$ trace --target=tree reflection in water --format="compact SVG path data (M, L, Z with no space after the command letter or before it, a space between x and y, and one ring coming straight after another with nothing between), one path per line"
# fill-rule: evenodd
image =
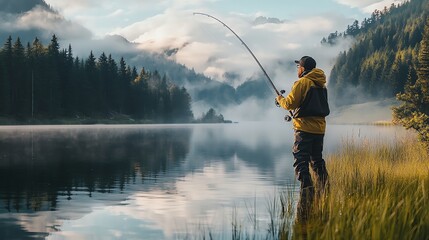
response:
M55 211L60 198L71 200L85 194L90 198L94 193L117 192L123 192L125 184L136 181L137 176L156 178L157 174L164 171L170 166L177 164L184 160L189 150L189 141L192 129L186 128L108 129L97 129L73 128L57 130L47 130L42 128L35 130L12 129L7 131L3 131L0 138L0 239L11 239L42 238L46 236L46 232L31 232L23 228L17 219L25 218L24 214L47 211ZM77 217L83 216L88 209L68 209L73 212L79 212Z

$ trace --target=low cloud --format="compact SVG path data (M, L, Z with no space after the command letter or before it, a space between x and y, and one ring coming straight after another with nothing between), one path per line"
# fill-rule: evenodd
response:
M178 62L205 74L217 80L230 83L228 76L233 73L241 79L234 79L233 85L236 87L255 75L259 75L261 70L252 57L233 34L221 24L212 19L199 15L193 15L193 11L188 10L176 11L169 9L162 13L112 32L123 36L139 45L141 49L156 52L163 52L169 49L177 49L176 53L169 57ZM319 41L330 32L344 28L340 23L349 21L343 16L334 14L310 17L301 21L281 20L273 22L269 21L255 25L254 20L261 16L252 15L212 13L202 8L197 11L208 12L220 19L230 26L246 43L266 69L270 69L270 76L278 72L285 72L274 68L281 67L276 63L280 61L287 62L305 55L319 56L320 65L328 67L324 62L331 62L337 55L339 51L324 51Z
M75 13L83 9L88 10L98 10L102 12L107 9L113 9L119 6L123 6L124 7L128 6L132 6L136 9L136 6L145 7L152 6L155 4L165 4L169 0L159 0L155 3L150 0L124 0L120 2L110 1L112 2L107 2L103 0L76 0L72 1L66 0L44 0L56 9L61 11L67 14L71 13Z
M347 6L359 8L363 8L368 6L383 1L377 0L335 0L339 3Z
M163 52L169 49L177 49L170 58L216 80L230 84L235 87L250 79L265 79L262 71L249 53L232 33L221 24L210 18L199 15L193 15L193 11L174 11L166 10L165 12L113 32L125 37L136 44L142 49L155 52ZM330 71L339 52L349 48L353 39L343 39L335 46L329 47L320 45L320 40L330 32L344 28L341 24L350 20L343 16L334 14L314 16L302 21L285 20L273 22L260 23L255 25L254 20L258 17L253 15L210 13L225 22L230 27L243 39L256 56L278 89L284 89L288 94L294 82L298 79L294 60L306 55L312 56L316 59L318 67L324 70L328 78ZM261 91L272 92L272 98L262 100L254 98L246 99L241 105L220 107L216 111L223 114L225 118L235 121L281 121L287 112L274 106L275 93L267 80L267 87ZM211 106L204 102L194 102L192 108L196 117L202 116ZM200 12L208 12L201 8Z
M8 37L5 35L12 35L16 37L20 37L25 41L31 41L36 37L47 40L51 38L54 33L62 39L89 39L92 35L90 31L81 25L75 23L64 19L62 16L55 12L53 12L41 7L35 7L30 11L20 14L2 14L0 17L1 21L0 26L1 37L3 38Z
M345 124L349 123L357 124L380 123L392 122L393 118L391 107L399 105L398 101L392 98L392 99L381 100L361 103L332 109L333 110L328 118L328 121L333 124Z
M363 12L368 13L370 13L377 9L382 9L385 7L383 6L388 6L392 4L392 3L397 4L405 2L405 0L335 0L339 3L348 6L356 8L360 8Z
M220 19L230 26L246 43L256 56L271 78L278 89L285 89L288 93L293 83L297 78L295 65L292 61L306 55L313 56L322 70L329 76L330 71L339 52L348 49L353 40L345 39L333 47L322 46L319 41L331 32L345 28L353 20L341 14L333 12L310 16L304 19L295 20L271 18L259 14L226 13L201 7L209 1L171 1L166 0L155 3L159 7L165 7L157 13L153 11L152 16L118 27L109 34L123 36L135 44L118 44L118 39L94 39L94 34L81 24L67 20L58 13L49 12L39 7L22 15L2 15L0 26L2 32L16 32L37 29L48 39L55 33L62 40L62 46L71 42L76 54L86 58L92 49L97 57L101 52L137 55L147 51L159 53L169 52L169 58L212 78L236 87L248 80L265 78L261 70L249 53L229 30L213 19L199 15L194 15L193 12L206 12ZM138 11L135 6L140 6L144 9L145 4L154 4L150 1L127 0L118 7L116 3L105 3L100 0L86 1L47 0L53 7L69 14L78 14L75 18L83 22L110 18L115 21L115 16L125 16L133 11ZM255 99L250 99L238 106L218 110L228 119L240 121L283 117L283 112L279 114L273 103L275 95L273 92L273 98L262 104ZM337 0L341 4L365 9L400 1L390 0L379 1L373 0L359 1L345 0ZM194 112L197 117L211 107L200 103L194 103ZM79 10L84 8L89 10L85 15L79 15ZM91 9L95 11L99 9L99 14L90 15ZM272 91L268 85L263 91ZM134 6L134 9L125 6ZM139 67L138 63L132 63Z
M372 13L373 12L377 9L379 10L384 9L385 6L389 7L392 3L393 4L397 5L405 2L405 0L382 0L384 1L379 1L375 3L365 7L364 9L363 7L364 12L368 13Z

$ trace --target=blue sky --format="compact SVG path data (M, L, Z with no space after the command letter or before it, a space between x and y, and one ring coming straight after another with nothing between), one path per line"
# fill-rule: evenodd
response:
M291 20L296 19L310 15L319 15L340 14L347 18L361 20L376 8L380 8L385 5L389 5L393 2L402 2L395 0L296 0L268 0L260 1L252 0L248 1L244 0L141 0L116 0L112 1L96 0L46 0L46 2L65 15L67 19L77 21L91 30L97 36L102 36L116 29L125 27L133 23L161 14L169 9L173 9L177 11L182 11L196 9L204 9L211 12L228 13L239 13L249 15L264 15L268 17L273 17L285 20ZM343 25L348 25L345 21Z

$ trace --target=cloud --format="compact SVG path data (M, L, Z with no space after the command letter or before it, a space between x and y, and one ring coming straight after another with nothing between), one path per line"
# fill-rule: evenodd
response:
M114 1L108 2L101 0L76 0L72 1L66 0L44 0L58 10L60 10L68 13L70 12L74 12L82 10L98 10L102 12L105 9L112 9L118 6L123 6L125 9L127 5L128 6L135 8L140 6L145 7L156 4L164 4L168 0L160 0L155 2L148 0L124 0L119 3Z
M249 53L232 33L221 24L212 19L199 15L193 15L193 12L206 12L220 19L230 26L246 43L258 59L278 88L288 91L297 78L295 65L291 61L305 55L313 56L318 61L318 67L322 68L328 75L339 52L348 49L352 40L346 40L334 47L325 47L320 45L320 40L331 32L340 31L352 22L350 16L346 16L342 13L328 12L310 15L303 19L279 19L269 15L265 16L260 13L225 12L218 8L210 8L211 0L189 0L183 1L175 0L149 1L125 0L119 4L118 2L104 2L100 0L84 1L48 0L47 2L61 8L69 16L75 14L73 18L93 30L96 34L105 33L121 35L137 45L140 50L160 53L169 52L169 58L212 78L232 85L236 87L249 79L264 78L261 70ZM267 106L250 100L253 109L259 110L246 111L250 105L242 104L240 109L231 110L225 109L219 110L228 118L240 121L244 119L258 119L259 115L245 116L249 113L261 114L265 116L274 115L264 110ZM338 3L365 11L376 6L388 5L398 0L365 0L361 1L343 0L337 0ZM104 51L111 51L117 47L113 45L109 48L106 43L97 45L95 41L80 41L76 43L72 43L75 49L84 49L86 54L91 50L100 49L102 44ZM194 103L194 113L198 114L200 110L206 112L208 106L198 107L199 103ZM100 20L104 23L101 27L96 27ZM126 46L124 51L130 50Z
M150 51L161 52L170 49L178 49L177 53L170 57L178 62L205 74L217 80L228 81L228 73L233 73L242 78L233 82L235 87L250 78L261 73L258 66L249 53L229 30L214 20L200 15L193 15L193 11L187 10L167 9L162 13L144 20L116 30L112 33L121 35L134 42L139 44L140 48ZM337 56L337 52L332 51L324 55L317 54L323 49L320 45L320 40L330 32L344 28L340 23L348 20L343 16L334 14L328 15L311 16L305 20L297 21L290 21L286 20L264 23L255 25L254 20L261 16L240 14L211 13L216 17L220 19L231 27L246 43L264 67L270 70L270 75L278 71L273 67L279 67L276 62L296 59L305 53L309 55L321 55L320 61L329 61ZM204 9L198 9L194 11L211 12Z
M39 7L35 7L30 11L20 14L4 14L0 16L1 21L0 26L1 35L8 34L21 37L21 40L27 41L31 41L36 37L43 39L50 39L54 33L62 39L87 39L91 37L91 32L81 25L64 19L60 14L46 10L45 8Z
M119 17L124 16L126 15L126 11L122 9L117 9L115 10L106 16L108 18L115 18Z
M364 8L364 12L368 13L372 13L373 11L377 9L380 10L384 9L385 6L389 7L391 4L395 4L396 5L400 4L404 2L404 0L383 0L370 5Z
M236 87L248 79L261 73L258 66L246 50L232 33L220 24L212 19L202 16L194 16L193 12L198 11L207 12L221 19L237 32L255 54L265 68L270 69L270 75L280 71L273 67L282 67L275 63L280 61L286 62L300 57L304 52L308 55L317 55L321 51L320 40L331 32L345 28L347 23L351 22L349 18L339 13L328 13L310 16L299 21L295 20L280 19L269 16L263 16L260 12L247 14L237 12L230 13L214 8L207 7L217 0L165 0L154 3L150 1L125 0L119 5L115 2L106 3L99 0L84 1L48 0L49 3L75 13L74 19L96 31L95 35L99 34L110 28L109 34L118 34L139 45L140 49L155 52L172 52L170 58L175 61L215 79L229 83ZM142 18L125 20L126 16L133 16L137 11L146 12L146 7L152 10L150 15L142 14ZM328 52L320 61L331 61L338 53ZM94 27L96 22L103 20L105 23L103 27ZM85 9L85 13L78 13L78 9ZM367 5L378 1L365 1ZM231 80L231 74L239 77ZM122 16L120 22L115 16Z
M45 30L48 32L52 32L57 34L64 38L70 39L71 38L82 38L89 37L91 34L89 30L80 25L64 19L61 15L47 11L42 8L35 8L34 10L27 13L18 18L16 23L18 27L25 28L36 28Z
M357 8L361 8L366 7L370 5L374 4L381 1L379 0L335 0L339 3L348 6Z
M169 0L150 1L148 0L135 0L113 1L91 0L79 0L75 1L61 0L45 0L52 6L68 19L72 19L82 25L92 30L92 31L96 37L101 38L105 36L112 28L118 27L122 27L131 23L147 17L166 8L168 5Z
M403 0L336 0L338 3L355 8L360 8L363 12L370 13L377 9L382 9L385 7L383 6L388 6L392 4L392 3L397 4L402 3L405 1Z

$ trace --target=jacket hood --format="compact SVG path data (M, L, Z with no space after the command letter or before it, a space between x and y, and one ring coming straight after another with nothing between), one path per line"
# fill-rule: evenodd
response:
M315 82L315 84L322 86L324 86L326 83L326 76L323 70L316 68L315 68L308 73L303 77L306 78Z

